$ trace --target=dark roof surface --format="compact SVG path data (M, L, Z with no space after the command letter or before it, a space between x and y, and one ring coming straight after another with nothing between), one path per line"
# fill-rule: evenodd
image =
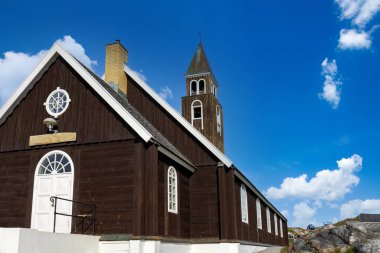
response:
M198 47L193 57L189 67L185 75L191 75L203 73L209 73L213 74L211 67L208 61L203 47L201 43L199 43Z
M100 85L106 89L108 93L116 99L135 119L151 134L156 142L192 166L192 163L170 142L153 126L129 103L124 93L120 91L117 91L108 84L82 63L78 60L77 60L96 80Z

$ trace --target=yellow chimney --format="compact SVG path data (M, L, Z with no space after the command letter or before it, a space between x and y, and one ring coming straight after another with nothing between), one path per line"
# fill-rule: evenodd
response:
M127 95L127 77L124 71L124 64L126 64L128 59L128 52L125 47L121 44L119 40L114 41L116 42L107 45L106 48L105 76L105 81L111 84L118 85L119 90L120 90Z

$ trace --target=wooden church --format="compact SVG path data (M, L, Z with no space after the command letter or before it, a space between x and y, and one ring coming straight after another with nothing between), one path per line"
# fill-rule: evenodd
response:
M126 252L142 252L143 244L150 243L156 245L150 252L252 252L275 245L287 246L287 220L234 165L224 153L224 135L223 108L218 100L219 86L208 61L203 46L199 43L185 76L186 94L182 99L182 115L175 110L138 76L127 64L128 52L119 40L106 46L106 60L104 81L59 45L55 44L33 72L26 79L0 110L0 228L28 228L38 231L99 236L102 243L119 243ZM138 242L140 251L131 247ZM115 252L110 248L102 252Z

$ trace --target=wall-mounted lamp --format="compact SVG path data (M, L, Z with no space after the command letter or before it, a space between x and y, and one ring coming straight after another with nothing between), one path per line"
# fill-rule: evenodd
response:
M53 133L57 133L58 131L56 127L58 124L56 120L52 118L46 118L45 120L44 118L43 124L47 126L48 128L48 133L53 134Z

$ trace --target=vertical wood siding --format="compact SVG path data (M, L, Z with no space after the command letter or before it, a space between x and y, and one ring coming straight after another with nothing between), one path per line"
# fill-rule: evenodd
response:
M256 242L267 244L276 245L287 245L287 229L286 222L282 221L283 223L283 230L284 236L282 239L280 236L280 218L277 214L278 220L278 236L275 235L274 222L274 211L270 208L271 233L268 232L267 223L267 219L266 210L267 206L260 200L261 207L262 229L258 229L257 224L257 217L256 200L257 196L247 187L249 220L249 224L242 222L241 217L241 211L240 188L242 182L236 178L235 181L235 195L236 203L237 223L237 227L238 239L240 240Z
M133 178L134 162L131 158L134 152L134 141L125 141L123 142L117 142L98 144L47 148L15 152L0 153L0 227L30 227L32 207L32 202L34 183L34 175L36 167L41 157L50 151L58 149L68 153L72 159L74 164L74 191L73 199L78 201L97 205L97 234L112 233L127 233L132 232L133 198Z
M136 84L134 80L128 77L128 101L160 132L191 161L196 165L205 165L216 164L218 161L216 157L209 151L190 133L176 120L170 115L144 91Z
M58 57L57 59L44 74L41 78L22 100L12 113L0 127L0 152L30 149L29 145L29 136L36 135L45 134L47 129L43 122L44 118L51 117L46 111L44 104L49 94L58 87L67 91L69 94L71 102L66 112L59 117L58 123L60 132L77 132L77 140L76 144L91 143L135 138L131 133L132 131L113 111L89 86L62 58Z
M160 155L159 158L159 167L158 165L159 173L159 190L158 188L159 196L159 235L167 237L172 237L189 239L191 237L190 210L190 179L191 173L179 165L164 156ZM167 183L167 171L170 165L176 169L178 183L177 187L178 193L178 213L175 214L168 212Z
M220 235L219 230L219 204L218 189L217 185L218 181L217 174L217 168L213 166L199 168L196 173L192 176L190 185L191 187L191 230L192 238L219 238Z

